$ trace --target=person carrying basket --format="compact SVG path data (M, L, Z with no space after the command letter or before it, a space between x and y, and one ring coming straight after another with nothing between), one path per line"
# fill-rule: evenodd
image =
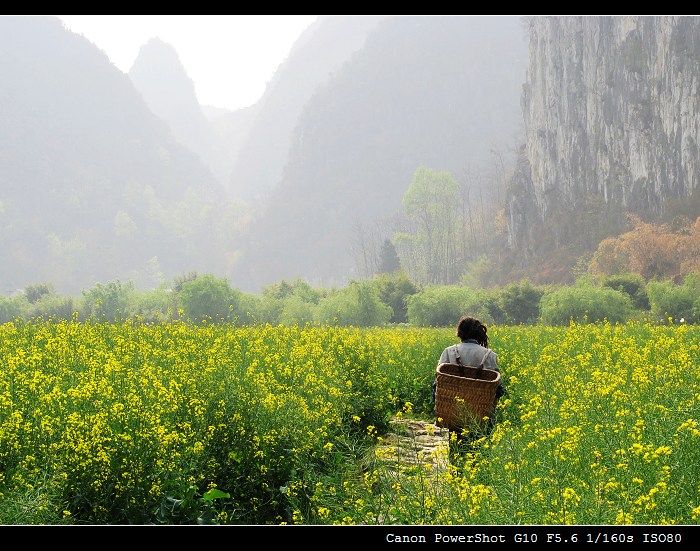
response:
M495 422L495 405L504 392L496 353L490 348L486 325L473 316L463 316L457 323L456 336L460 339L460 343L444 348L439 360L436 377L433 387L433 396L438 422L451 428L459 428L458 414L454 410L459 397L477 417L482 412L486 412L492 427ZM441 389L441 379L444 383Z

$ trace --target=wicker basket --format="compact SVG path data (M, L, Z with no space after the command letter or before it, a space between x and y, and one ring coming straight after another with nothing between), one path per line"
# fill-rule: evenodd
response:
M496 403L496 393L501 381L500 372L480 367L465 366L453 363L442 363L437 366L436 375L435 412L437 425L453 430L483 427L485 422L493 413Z

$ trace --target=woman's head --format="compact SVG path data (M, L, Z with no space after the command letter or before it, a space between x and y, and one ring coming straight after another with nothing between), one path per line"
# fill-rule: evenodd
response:
M489 346L489 340L487 334L487 328L479 319L469 316L464 316L459 321L457 325L457 336L463 341L470 339L474 339L481 345L487 347Z

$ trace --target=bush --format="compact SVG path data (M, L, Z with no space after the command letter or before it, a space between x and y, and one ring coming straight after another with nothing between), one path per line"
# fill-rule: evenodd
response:
M51 294L43 294L28 308L28 315L31 317L41 317L47 320L71 320L76 310L74 303L73 298Z
M612 323L627 321L632 311L632 304L630 296L623 292L612 289L586 284L560 288L544 294L540 302L540 319L543 323L551 325L567 325L572 321L579 323L602 321L606 320Z
M392 309L380 300L377 290L370 281L351 281L347 287L333 292L319 302L314 319L321 324L362 327L382 326L389 322L393 314Z
M292 295L282 300L282 310L279 319L279 323L286 325L302 325L306 323L312 323L314 319L315 304L304 301L300 296Z
M155 290L133 294L133 304L132 309L133 313L139 316L143 322L160 322L172 319L173 315L174 299L172 291L165 289L155 289Z
M34 304L46 295L50 295L54 294L53 286L49 283L41 283L39 284L29 285L24 289L24 293L27 299L30 304Z
M14 321L18 318L23 318L28 308L28 303L24 295L17 295L12 297L7 297L0 296L0 323L4 323Z
M602 285L625 293L630 296L634 308L639 310L648 311L650 307L649 299L646 290L646 284L642 276L636 273L629 273L627 274L614 275L603 278Z
M509 325L528 324L534 324L539 320L540 314L540 301L545 292L543 287L535 287L529 280L524 280L519 283L515 283L508 285L497 294L497 304L500 310L502 318L501 322Z
M650 281L647 285L647 292L649 299L651 312L657 319L664 320L670 318L677 320L684 319L686 323L700 323L700 277L695 273L687 275L681 285L676 285L671 280L657 281Z
M218 278L211 274L204 274L183 283L180 291L177 295L177 303L182 309L186 317L193 321L198 322L205 320L222 321L235 319L237 315L242 314L240 306L242 292L238 290L231 288L228 281L224 278Z
M257 303L256 318L263 323L278 324L302 324L313 321L315 308L323 295L321 291L315 289L308 283L298 278L291 283L285 281L265 287L262 294Z
M130 282L123 284L119 281L112 281L106 284L97 283L95 286L82 292L83 298L84 316L99 322L111 322L120 321L128 317L129 313L128 308L131 301L131 296L134 290L133 283Z
M453 327L462 315L472 315L487 323L493 323L493 319L489 311L489 295L483 291L478 291L466 287L453 285L441 286L427 286L422 292L408 297L408 320L411 325L427 327Z
M262 304L263 300L260 296L248 293L241 293L239 297L239 306L238 321L243 325L248 324L253 325L261 321Z
M378 291L379 296L381 301L392 308L393 313L390 321L393 323L406 323L408 319L407 298L418 293L418 288L408 277L405 273L401 272L396 274L383 274L376 277L373 282Z

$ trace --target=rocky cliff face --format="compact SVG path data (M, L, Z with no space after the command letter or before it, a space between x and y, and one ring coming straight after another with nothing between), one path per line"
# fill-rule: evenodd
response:
M537 239L545 231L554 246L594 246L602 237L618 232L626 211L653 218L674 213L669 210L692 206L690 199L700 186L700 157L698 147L700 132L700 17L687 16L530 17L530 62L522 99L526 140L512 186L507 209L509 244L527 256L537 255Z

